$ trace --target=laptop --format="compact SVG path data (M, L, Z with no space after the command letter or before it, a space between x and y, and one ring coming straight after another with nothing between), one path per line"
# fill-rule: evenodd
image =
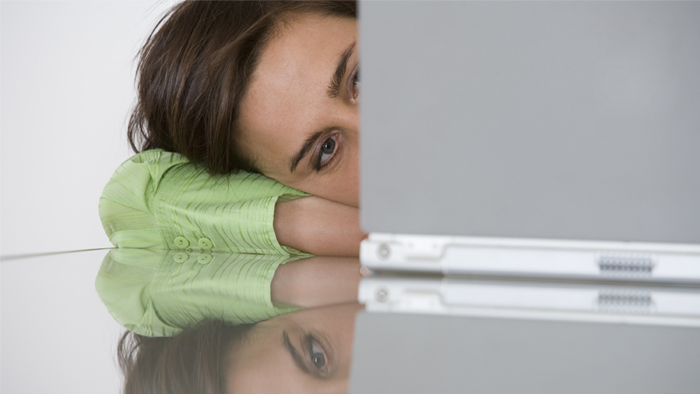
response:
M700 283L700 44L700 2L609 2L575 1L551 2L362 2L360 23L363 64L361 195L363 229L371 235L362 245L361 260L369 269L464 274L689 283Z
M671 393L699 392L700 328L700 125L700 2L590 1L364 2L360 5L360 31L363 68L361 163L361 223L369 237L361 246L361 263L374 273L361 281L359 298L367 308L357 316L350 393L380 392Z

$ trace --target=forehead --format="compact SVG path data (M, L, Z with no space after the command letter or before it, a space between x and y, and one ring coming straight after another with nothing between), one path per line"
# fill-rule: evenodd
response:
M338 56L352 43L356 40L357 30L356 20L351 18L341 18L305 13L292 15L280 22L261 55L253 75L247 94L248 98L259 98L273 92L278 93L278 100L290 103L295 102L293 95L326 87L319 85L318 77L324 73L327 79L332 75ZM290 87L304 87L302 92L289 92Z
M284 363L284 354L282 346L272 342L274 338L268 338L263 341L253 341L233 349L226 378L227 384L227 392L232 393L275 392L275 390L283 391L284 385L289 384L289 377L294 378L295 374L290 363Z
M284 160L285 164L289 159L289 148L298 149L299 139L317 131L312 126L319 124L327 113L327 90L339 57L357 38L356 19L324 16L309 13L291 15L280 23L261 55L240 108L241 144L245 150L253 154L253 160L265 162ZM260 152L264 146L265 152Z

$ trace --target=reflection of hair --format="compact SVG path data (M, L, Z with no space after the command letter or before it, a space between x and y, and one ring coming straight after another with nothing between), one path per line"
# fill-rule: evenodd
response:
M277 25L285 16L295 12L312 12L327 16L356 17L356 1L186 1L175 6L153 31L141 51L138 67L138 101L129 121L128 135L131 146L136 152L157 148L180 153L193 162L205 164L210 173L225 174L241 170L256 171L254 164L236 146L235 138L239 105L263 48Z
M204 394L225 393L226 374L228 353L235 343L245 340L253 325L233 325L223 321L212 320L203 322L191 329L185 330L173 337L147 337L126 331L118 344L118 357L120 366L125 377L124 386L124 394L138 393L143 394L157 393L161 394L190 393Z

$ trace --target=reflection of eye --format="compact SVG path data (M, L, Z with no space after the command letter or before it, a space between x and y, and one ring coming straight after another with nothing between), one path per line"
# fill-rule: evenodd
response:
M325 369L326 361L325 356L321 348L314 342L312 342L310 351L311 353L311 360L316 368L323 371Z
M328 377L331 372L326 352L318 340L312 335L307 335L306 337L308 356L308 360L315 373L324 378Z
M325 140L321 146L319 151L318 158L316 165L316 170L318 171L322 168L329 164L335 154L337 145L337 136L333 135Z

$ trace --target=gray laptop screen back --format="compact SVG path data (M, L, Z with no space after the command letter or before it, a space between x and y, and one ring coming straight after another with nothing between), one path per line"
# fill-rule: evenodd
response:
M360 30L363 67L361 165L362 225L366 232L686 243L700 243L700 2L369 2L360 4Z

